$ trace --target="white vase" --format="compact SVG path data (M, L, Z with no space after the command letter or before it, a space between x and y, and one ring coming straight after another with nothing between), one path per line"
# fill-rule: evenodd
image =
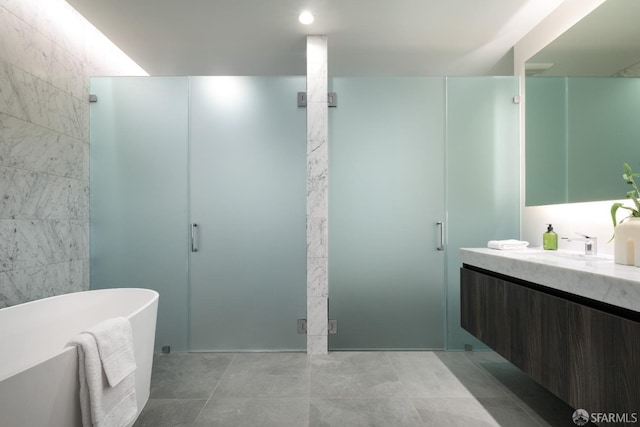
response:
M614 261L616 264L633 265L640 267L640 217L631 217L615 227L614 250Z

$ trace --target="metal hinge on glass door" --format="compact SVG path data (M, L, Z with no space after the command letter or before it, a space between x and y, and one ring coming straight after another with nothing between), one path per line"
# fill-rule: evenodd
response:
M306 92L298 92L297 95L297 106L300 107L305 108L307 105L307 96ZM327 97L328 107L337 107L337 93L335 92L328 92Z
M297 333L300 334L307 334L307 319L297 319ZM328 334L332 335L333 334L337 334L337 320L335 319L329 319L328 322L328 329L327 327Z

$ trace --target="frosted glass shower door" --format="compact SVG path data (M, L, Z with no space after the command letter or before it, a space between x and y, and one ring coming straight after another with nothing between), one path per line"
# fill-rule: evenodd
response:
M306 316L306 111L296 105L296 93L305 91L305 79L301 77L195 77L190 79L190 95L191 223L198 225L193 229L194 247L190 253L191 279L190 347L192 351L223 350L305 350L306 336L297 334L296 320Z
M329 111L329 317L338 321L338 333L330 336L330 350L360 349L440 349L445 347L445 302L444 253L441 249L441 227L436 223L444 221L444 95L445 85L444 78L333 78L330 82L332 91L337 92L339 105Z
M154 289L160 293L156 333L156 352L163 346L171 346L173 351L187 351L188 304L187 199L188 142L188 79L184 77L101 77L91 79L91 93L97 96L98 102L91 104L90 184L91 288L136 287Z

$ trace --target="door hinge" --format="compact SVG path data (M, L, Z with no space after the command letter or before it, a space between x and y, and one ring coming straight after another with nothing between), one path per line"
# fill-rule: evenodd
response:
M337 334L338 328L337 320L335 319L329 319L328 324L328 334L332 335L333 334Z
M297 92L297 106L304 109L307 105L307 96L306 92ZM327 95L327 99L328 107L337 107L338 98L336 92L329 92Z
M300 334L306 334L307 332L307 319L297 319L297 333Z
M307 319L297 319L297 333L300 334L307 334ZM337 320L331 318L328 322L328 334L332 335L333 334L337 334L338 328Z

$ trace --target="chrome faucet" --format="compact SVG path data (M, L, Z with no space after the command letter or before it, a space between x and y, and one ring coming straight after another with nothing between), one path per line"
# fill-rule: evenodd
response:
M576 241L583 241L585 245L584 249L585 249L584 255L597 255L597 238L588 236L584 234L575 232L582 238L569 238L563 237L562 239L569 242Z

